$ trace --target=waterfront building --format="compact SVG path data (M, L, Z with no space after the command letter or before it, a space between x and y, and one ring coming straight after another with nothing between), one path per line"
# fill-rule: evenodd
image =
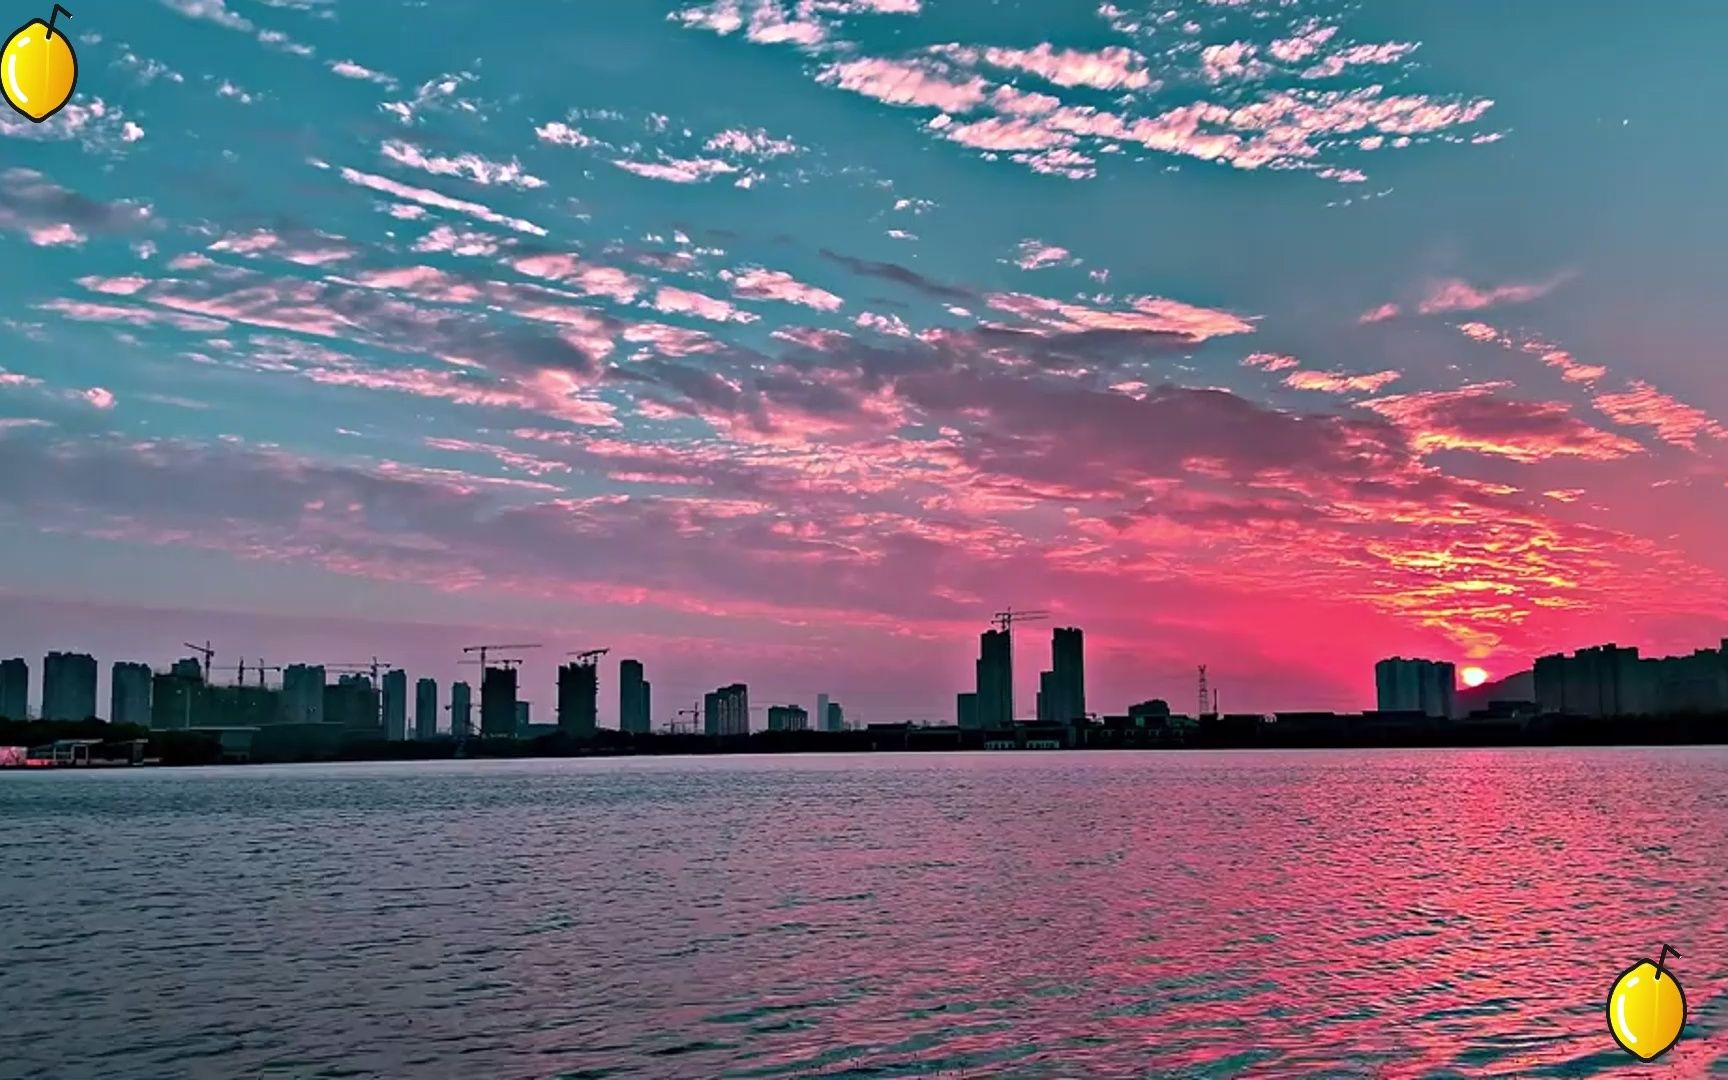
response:
M415 738L424 741L436 739L438 726L438 698L436 681L431 678L419 678L416 683Z
M407 712L407 684L405 671L395 669L384 674L382 681L384 724L384 735L387 741L397 742L405 740L407 736L406 720Z
M987 630L980 637L980 655L975 664L977 725L989 729L1008 728L1013 722L1012 668L1010 636L1007 630Z
M768 731L809 731L809 720L807 710L796 705L771 706L768 711Z
M1050 719L1058 723L1071 723L1085 718L1084 659L1083 631L1078 628L1055 628L1052 638L1051 699L1046 706Z
M511 666L501 667L488 667L483 671L481 690L481 733L486 737L514 737L517 729L517 670Z
M42 719L54 721L80 721L95 717L98 671L96 659L88 654L50 652L45 659L43 681Z
M750 729L747 685L733 684L704 695L704 733L711 737L747 735Z
M977 702L979 697L976 692L962 692L957 695L957 726L963 730L975 729L979 726Z
M325 722L325 689L326 673L324 667L294 664L283 670L283 722L294 724L319 724Z
M651 731L651 685L644 677L644 669L640 660L626 659L620 662L620 730L626 734L645 735Z
M841 732L847 730L842 706L839 702L829 701L826 722L826 730L830 732Z
M153 673L147 665L140 663L115 662L111 670L111 706L109 718L111 723L147 727L151 725L151 701Z
M472 736L472 713L471 686L466 682L457 682L452 684L450 694L451 728L452 735L459 740Z
M24 658L11 658L0 663L0 718L22 722L29 717L29 666Z
M598 670L595 663L566 663L558 669L557 723L560 731L573 738L587 740L595 737L597 726Z
M1422 713L1430 717L1450 718L1455 714L1456 666L1449 662L1394 657L1378 662L1375 669L1378 711L1389 713Z

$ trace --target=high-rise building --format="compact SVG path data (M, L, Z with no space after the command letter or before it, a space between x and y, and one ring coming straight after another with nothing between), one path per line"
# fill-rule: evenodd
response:
M828 713L826 719L826 730L832 732L840 732L846 730L843 708L839 702L830 701L828 705Z
M466 682L457 682L452 684L450 693L451 729L453 736L458 739L466 739L473 734L472 719L471 686Z
M397 669L386 672L382 680L384 724L384 736L387 741L404 741L407 736L407 684L405 671Z
M115 662L111 671L111 706L109 719L111 723L148 727L151 723L151 698L153 673L147 665L140 663Z
M1560 654L1538 658L1533 672L1536 701L1541 712L1587 717L1712 713L1728 712L1728 639L1722 640L1720 649L1700 649L1689 655L1661 658L1640 658L1638 649L1611 644L1578 650L1570 656Z
M768 731L809 731L809 718L805 709L797 705L771 706L768 711Z
M574 739L594 739L597 729L598 669L596 664L568 663L559 667L558 680L557 721L560 732Z
M204 668L199 658L184 658L175 662L170 673L182 678L196 681L200 684L204 682Z
M513 667L486 667L483 672L481 691L481 734L489 738L510 738L515 736L517 721L517 670Z
M438 726L438 698L436 681L431 678L419 678L416 683L415 736L417 740L431 740L436 738Z
M90 719L96 715L97 661L87 654L50 652L44 662L43 697L41 715L44 720L75 721Z
M1039 687L1035 701L1035 716L1040 723L1054 722L1059 712L1059 696L1056 685L1056 677L1053 671L1040 671Z
M957 695L957 725L963 729L974 729L979 726L977 705L978 697L977 692L962 692Z
M182 662L176 664L170 672L153 675L152 682L150 727L155 730L180 730L201 724L203 720L202 711L195 713L203 687L201 668L194 660L192 669L185 668Z
M383 732L380 727L379 694L368 675L348 674L340 677L337 683L325 686L323 694L325 722L340 725L346 730L374 738Z
M627 734L647 734L651 731L650 684L644 677L644 668L639 660L627 659L620 662L620 730Z
M519 738L524 738L529 736L532 724L531 715L531 702L519 700L515 704L515 727L514 734Z
M283 722L294 724L315 724L325 722L325 687L326 673L324 667L295 664L286 668L283 673Z
M1072 723L1085 717L1084 664L1083 632L1078 628L1057 628L1053 631L1052 646L1051 690L1054 699L1045 704L1050 720L1061 723Z
M750 732L748 690L745 684L734 684L704 695L704 733L714 737L744 735Z
M1009 632L1004 630L988 630L981 635L980 655L976 663L976 704L979 727L989 729L1011 728L1013 721L1012 664Z
M1394 657L1378 662L1375 668L1378 710L1382 711L1403 712L1420 712L1435 718L1449 718L1454 715L1455 707L1456 676L1455 665L1449 662Z
M0 718L21 722L27 719L29 714L29 669L27 661L22 658L13 658L0 662Z

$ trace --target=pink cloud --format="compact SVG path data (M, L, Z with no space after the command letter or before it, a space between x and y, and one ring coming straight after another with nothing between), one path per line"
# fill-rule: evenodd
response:
M1275 372L1293 369L1299 366L1299 362L1294 356L1265 352L1257 352L1249 355L1243 359L1242 363L1247 366L1258 367L1269 372Z
M1529 463L1556 457L1571 457L1601 461L1612 460L1640 453L1642 448L1632 440L1596 429L1576 418L1564 403L1514 400L1496 395L1497 386L1473 386L1454 391L1437 391L1374 399L1364 405L1405 429L1419 455L1442 450L1462 450Z
M1642 380L1631 380L1628 390L1620 393L1600 393L1593 398L1596 408L1617 423L1627 426L1642 426L1654 428L1658 438L1677 446L1694 449L1701 438L1721 439L1728 438L1728 430L1701 409L1681 402Z
M800 149L797 144L788 139L779 139L769 136L764 130L728 129L712 137L704 144L704 148L712 152L730 153L736 155L763 158L769 158L799 153Z
M39 247L70 246L82 245L86 239L85 235L70 225L62 223L45 226L30 228L28 234L31 243Z
M333 73L343 78L372 82L391 89L397 85L395 80L387 75L370 69L350 60L334 61L329 66Z
M818 287L800 282L787 273L757 268L748 268L738 271L723 271L719 277L729 283L735 295L756 300L770 300L799 304L824 311L836 311L844 304L839 296Z
M517 160L499 164L471 152L452 157L430 154L414 144L401 140L387 140L379 146L381 154L391 162L439 176L459 177L483 186L506 186L530 190L544 187L546 182L526 172Z
M911 332L902 319L892 314L880 314L872 312L862 312L855 317L854 322L859 327L887 335L901 337L911 337Z
M741 310L729 303L700 293L671 286L660 286L651 305L657 310L669 314L689 314L713 321L747 323L757 321L758 316L753 313Z
M457 199L426 189L405 185L387 178L365 173L349 168L341 168L340 175L349 183L435 209L442 209L465 214L479 220L538 236L547 236L546 230L528 221L501 214L479 203Z
M1401 377L1398 372L1388 370L1372 374L1358 375L1337 372L1297 371L1290 373L1284 380L1285 385L1294 389L1338 394L1355 393L1374 393Z
M115 406L116 402L115 396L105 388L99 387L92 387L83 391L79 396L93 407L99 410L110 410Z
M987 48L976 54L990 65L1034 74L1058 86L1069 87L1081 86L1102 90L1124 89L1135 90L1144 89L1151 85L1152 79L1145 66L1145 58L1132 50L1117 46L1106 47L1094 52L1070 49L1058 50L1048 43L1042 43L1029 49ZM951 49L950 54L970 58L975 49Z
M1460 279L1446 279L1433 283L1417 306L1421 314L1433 314L1457 311L1472 311L1502 304L1527 303L1547 295L1564 283L1565 277L1561 276L1546 281L1526 284L1511 284L1483 289L1479 289Z
M987 84L976 76L958 81L950 79L917 62L867 58L832 65L822 70L817 80L893 105L934 108L947 112L967 112L984 102Z
M1358 321L1362 323L1374 323L1395 318L1402 312L1398 304L1388 303L1364 313Z
M1276 40L1268 47L1268 52L1277 59L1286 63L1297 63L1313 55L1337 34L1338 26L1316 26L1304 32L1285 39Z
M1130 297L1128 309L1108 310L1021 293L1010 292L989 294L987 301L991 307L1055 329L1068 331L1091 330L1119 330L1172 334L1197 342L1220 336L1254 332L1253 324L1231 313L1158 297Z
M1018 256L1015 262L1022 270L1033 270L1068 262L1071 258L1071 253L1065 248L1033 239L1029 239L1021 242L1017 250Z
M550 122L534 129L538 139L549 144L578 148L588 147L596 144L596 140L564 122Z
M722 160L697 158L679 159L674 158L660 162L646 163L620 159L612 161L615 166L642 177L673 183L695 183L704 182L718 175L737 173L736 167Z

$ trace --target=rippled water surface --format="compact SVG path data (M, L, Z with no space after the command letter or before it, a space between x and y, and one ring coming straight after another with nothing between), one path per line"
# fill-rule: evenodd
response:
M0 775L0 1076L59 1080L290 1077L444 1078L898 1076L1519 1076L1728 1074L1728 750L1488 752L992 754L309 766ZM1644 1070L1611 1045L1602 1012L1612 978L1665 941L1675 946L1691 1015L1681 1045Z

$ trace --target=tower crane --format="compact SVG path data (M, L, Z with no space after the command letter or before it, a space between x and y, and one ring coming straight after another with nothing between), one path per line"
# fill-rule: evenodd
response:
M1011 606L995 614L992 620L999 630L1007 636L1008 673L1006 677L1007 687L1007 717L1011 724L1014 720L1012 628L1016 622L1041 621L1049 617L1049 612L1041 610L1016 611Z
M487 662L487 654L491 651L507 651L542 648L542 644L486 644L467 646L462 649L464 654L478 653L478 662L484 672ZM506 664L512 663L521 664L520 659L499 661Z
M679 722L685 717L689 717L689 727L690 733L694 734L701 715L699 703L693 703L691 708L677 710L671 726L671 733L678 734L683 730L683 725Z
M566 654L576 658L577 665L583 667L590 667L597 666L598 660L610 652L610 648L602 648L570 653Z
M183 643L184 647L200 654L203 658L204 682L208 685L211 681L210 674L214 651L208 641L201 647L191 643Z
M264 684L264 672L271 671L279 674L284 670L282 666L266 666L262 658L250 669L242 657L236 667L223 667L215 670L227 671L232 670L237 672L237 686L245 686L245 675L248 670L253 670L258 673L258 683L261 688Z

